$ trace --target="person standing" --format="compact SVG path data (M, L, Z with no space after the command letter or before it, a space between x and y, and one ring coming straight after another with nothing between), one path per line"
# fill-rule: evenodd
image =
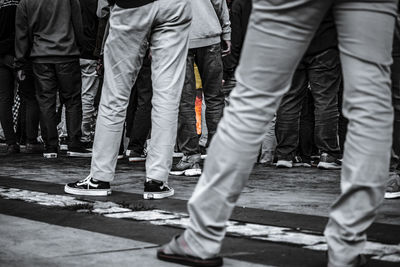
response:
M30 60L32 64L40 110L45 125L47 137L45 141L45 150L43 154L44 158L52 158L57 157L59 140L57 130L56 107L57 88L59 88L60 96L66 107L66 118L69 141L67 155L74 156L91 157L91 152L84 149L80 141L81 135L82 108L81 97L81 75L79 61L80 54L79 45L82 45L82 21L79 0L66 1L62 0L22 0L18 6L16 16L16 67L19 71L19 77L23 76L22 69L26 61Z
M81 195L106 195L111 194L110 182L114 179L117 160L130 93L142 64L149 42L152 59L151 67L153 91L151 121L152 119L151 136L146 162L146 173L143 198L148 199L160 199L174 195L174 189L168 185L168 176L172 163L172 158L176 136L179 102L184 80L188 43L189 29L191 21L191 0L147 0L141 1L117 0L111 9L109 34L106 41L104 51L104 81L96 126L90 175L83 180L67 184L64 189L66 193Z
M273 117L284 94L289 90L295 70L325 14L332 8L338 33L340 55L344 84L344 96L343 111L349 122L341 174L341 194L332 206L329 221L324 232L328 246L328 266L361 266L366 259L361 255L366 242L366 230L372 223L384 196L392 142L393 109L391 103L390 72L392 44L397 5L397 0L372 1L368 0L292 0L254 0L252 12L240 62L236 74L237 84L230 96L230 104L226 109L209 149L203 173L188 204L190 220L185 232L156 252L159 259L181 263L191 263L196 262L197 266L221 266L223 259L218 255L226 230L226 224L255 163L265 129Z
M194 62L197 65L202 82L205 102L206 106L205 117L207 127L208 135L207 147L216 131L218 123L221 118L224 107L224 95L222 89L223 70L222 57L229 54L231 46L230 37L231 30L230 25L228 8L225 0L198 0L192 2L194 12L193 15L193 21L190 30L189 45L189 49L186 66L185 82L183 88L179 109L178 130L178 146L183 153L183 157L171 170L170 174L175 175L195 176L201 174L201 169L199 164L201 159L201 154L196 126L195 103L197 93L196 88L194 69ZM222 42L223 48L220 47Z
M12 154L17 153L20 151L13 125L13 121L12 108L14 100L14 86L15 82L14 75L15 31L15 22L16 10L19 0L2 0L0 3L0 123L3 129L7 146L7 154Z

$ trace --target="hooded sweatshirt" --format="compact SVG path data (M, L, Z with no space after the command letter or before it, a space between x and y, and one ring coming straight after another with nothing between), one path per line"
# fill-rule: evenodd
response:
M208 46L219 43L223 40L230 40L231 31L228 8L225 0L191 0L193 13L192 22L190 27L189 44L189 48L196 48Z
M22 0L17 8L16 21L16 42L15 46L16 50L17 68L28 58L37 63L60 63L70 61L80 57L79 44L82 44L83 37L82 22L79 0Z

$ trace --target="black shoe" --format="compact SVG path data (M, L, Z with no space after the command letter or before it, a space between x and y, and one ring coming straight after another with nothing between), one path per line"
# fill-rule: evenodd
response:
M51 158L57 158L58 156L58 152L57 147L52 147L50 146L45 148L43 153L43 157L48 159Z
M151 181L146 181L144 185L144 196L143 194L144 199L160 199L172 196L174 195L174 189L167 184L169 183L153 180L149 180Z
M75 195L98 196L106 196L111 194L111 192L110 183L97 180L94 180L89 174L89 176L82 180L74 183L70 183L66 185L65 185L64 189L65 193L67 193Z
M18 144L11 144L7 146L6 156L7 155L9 155L16 154L20 152L20 148Z
M323 169L332 170L336 170L341 169L341 161L335 157L332 156L326 153L322 153L320 157L319 162L317 166L318 168Z
M90 158L92 156L92 152L91 151L87 149L82 146L80 147L72 147L68 149L67 154L68 157L81 157Z
M202 171L199 164L201 158L201 154L196 154L194 155L188 156L184 156L177 164L173 166L170 172L171 175L175 175L180 176L180 175L191 176L197 176L201 175Z
M27 143L26 148L26 153L31 154L40 154L44 152L43 146L44 145L37 142L35 143Z

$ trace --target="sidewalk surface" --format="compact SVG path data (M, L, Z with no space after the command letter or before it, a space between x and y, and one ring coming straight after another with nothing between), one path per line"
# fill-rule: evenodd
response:
M175 235L181 233L188 221L186 202L195 187L198 177L187 177L169 176L169 183L176 190L173 198L155 201L144 201L142 197L145 170L144 163L132 163L122 160L118 162L116 179L112 184L113 194L108 197L79 197L63 194L63 184L85 178L89 173L90 159L71 159L62 155L57 159L46 160L38 155L21 154L8 157L0 155L0 247L0 266L116 266L120 265L143 266L176 266L156 260L156 249ZM331 204L339 194L340 171L323 171L313 168L276 169L257 164L228 224L226 239L221 253L224 257L224 266L324 266L326 261L326 244L322 234ZM369 266L400 266L400 199L383 201L377 221L368 231L369 241L364 252L370 257Z

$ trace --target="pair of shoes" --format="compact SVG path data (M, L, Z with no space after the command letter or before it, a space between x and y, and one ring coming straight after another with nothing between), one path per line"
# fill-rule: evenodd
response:
M58 151L57 147L47 146L46 146L43 152L43 157L47 159L53 158L57 158L58 156Z
M170 172L171 175L182 176L180 175L189 176L197 176L201 175L202 171L199 163L201 159L201 155L199 154L196 154L188 156L183 156L181 160L174 166L172 168Z
M389 199L400 198L400 176L396 173L390 173L389 176L389 180L388 180L385 194L384 198Z
M20 146L17 144L9 144L11 145L7 145L6 155L11 155L15 154L20 153Z
M328 154L329 153L321 153L317 167L320 169L333 170L337 170L341 169L341 160Z
M89 176L82 180L78 181L74 183L68 183L64 188L65 193L67 193L75 195L98 196L106 196L111 194L110 182L104 182L99 180L95 180L90 174Z
M44 145L38 142L34 142L36 143L27 143L26 146L26 153L31 154L40 154L44 152L43 146Z
M69 147L68 151L67 152L67 156L70 157L81 157L88 158L92 157L92 153L91 151L87 149L82 146L78 146L80 147Z
M65 185L64 189L65 193L76 195L93 196L107 196L111 194L110 183L94 179L90 174L89 176L82 180L73 183L69 183ZM144 186L144 193L143 195L144 199L160 199L175 195L174 194L174 189L169 186L167 182L163 182L149 179L146 179Z
M142 153L137 152L133 150L128 150L130 149L126 150L126 157L128 157L130 163L131 162L141 162L146 161L146 156Z
M194 254L191 250L186 242L183 237L178 235L173 238L168 244L166 244L161 248L157 250L157 257L159 260L176 263L188 266L195 266L212 267L223 266L223 258L219 256L203 259L199 257L193 256L190 254Z

